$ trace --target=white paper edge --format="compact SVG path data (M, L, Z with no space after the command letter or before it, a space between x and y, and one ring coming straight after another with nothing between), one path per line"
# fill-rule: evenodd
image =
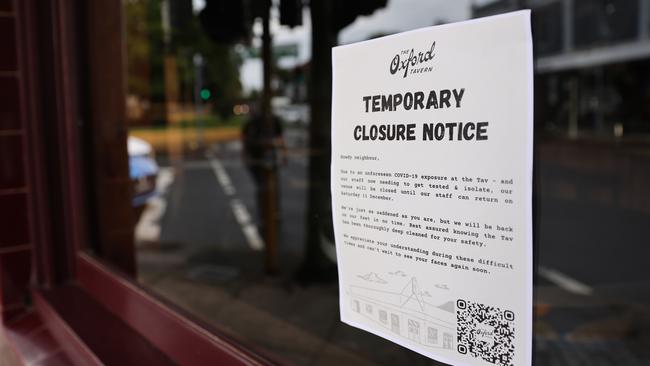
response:
M533 170L534 158L533 154L534 148L534 72L533 45L531 23L530 9L524 10L528 16L526 18L527 37L526 41L527 45L527 66L528 70L527 74L528 84L528 124L527 143L528 149L526 162L528 167L527 176L527 180L526 209L526 251L528 264L526 274L528 285L526 304L527 311L526 315L526 325L529 329L526 330L526 352L524 360L530 365L532 364L533 334L533 267L534 263L533 258L533 218L532 214L533 194Z

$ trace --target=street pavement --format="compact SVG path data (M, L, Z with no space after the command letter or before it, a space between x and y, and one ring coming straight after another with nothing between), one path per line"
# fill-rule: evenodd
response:
M302 262L304 253L308 155L306 131L292 128L284 133L288 148L288 160L279 170L280 204L279 261L282 272L277 276L267 276L264 271L264 241L256 230L260 224L254 182L241 159L241 143L237 140L217 143L174 160L159 157L163 171L172 172L158 177L165 188L160 200L143 218L147 217L138 246L139 281L223 332L254 346L274 359L295 364L394 364L430 365L431 361L401 347L341 323L338 317L337 283L299 284L292 277ZM535 365L650 365L650 274L647 263L650 247L643 232L648 222L647 215L539 200L536 213L536 259L539 266L535 290Z

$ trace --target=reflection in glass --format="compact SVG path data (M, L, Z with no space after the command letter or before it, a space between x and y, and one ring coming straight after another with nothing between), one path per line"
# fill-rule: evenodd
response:
M207 1L204 9L191 0L125 0L127 70L126 117L128 128L129 171L132 182L138 281L209 323L282 362L302 364L431 364L430 360L377 337L339 323L336 269L329 205L329 49L339 39L348 43L419 26L513 11L523 6L532 8L536 61L535 92L536 175L535 182L535 240L536 250L535 359L537 365L560 365L578 362L626 365L650 363L650 280L647 269L648 247L645 229L650 218L650 54L648 44L650 9L647 1L493 1L416 4L404 0L370 1L355 13L340 2L311 1L309 10L281 1L286 11L271 10L268 30L273 37L270 49L262 48L264 8L241 8L245 2ZM355 299L352 309L374 316L386 328L421 342L453 349L455 335L398 315ZM271 254L268 237L275 237L278 244ZM263 55L270 77L264 84ZM292 30L278 23L283 15L285 23L297 26ZM357 23L358 15L370 15Z

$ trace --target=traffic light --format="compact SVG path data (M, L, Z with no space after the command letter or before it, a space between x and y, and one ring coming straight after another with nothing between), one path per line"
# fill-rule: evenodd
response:
M200 97L204 102L209 100L211 96L211 92L210 90L206 88L202 88L200 91Z

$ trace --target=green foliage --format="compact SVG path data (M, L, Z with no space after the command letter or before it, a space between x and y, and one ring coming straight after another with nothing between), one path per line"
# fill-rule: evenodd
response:
M149 96L149 75L150 71L149 58L150 51L149 38L149 22L146 21L147 17L147 3L143 0L125 0L124 3L126 29L126 33L127 73L128 71L127 86L129 93L141 96Z
M211 90L211 96L208 101L216 113L225 118L232 114L232 106L241 99L241 85L239 79L239 68L242 61L230 45L212 43L200 26L196 15L181 29L171 29L171 44L165 44L161 10L162 0L123 0L123 4L126 24L127 82L128 93L150 102L152 106L162 105L165 100L165 75L164 70L165 56L172 55L176 58L179 98L181 103L194 104L194 83L195 73L193 61L194 54L202 54L205 63L204 82L202 87Z

